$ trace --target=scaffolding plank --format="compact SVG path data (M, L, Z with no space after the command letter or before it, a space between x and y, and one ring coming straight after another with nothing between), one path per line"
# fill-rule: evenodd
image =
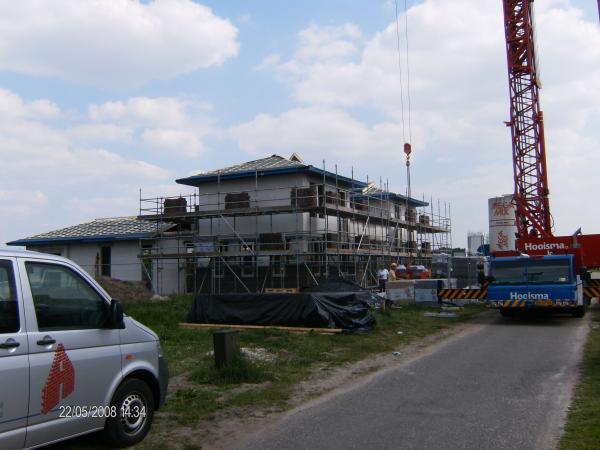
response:
M344 218L363 218L379 224L386 223L397 224L411 227L429 233L439 233L447 231L444 228L435 226L431 224L425 224L413 221L410 222L383 214L379 215L358 209L344 206L335 206L328 203L325 207L321 206L305 207L295 207L291 205L271 206L263 206L247 208L237 208L193 211L179 214L148 214L140 215L138 218L142 220L155 221L176 221L176 219L186 220L197 219L206 219L219 217L265 215L276 214L290 214L307 212L320 213L324 213L331 217L339 215Z

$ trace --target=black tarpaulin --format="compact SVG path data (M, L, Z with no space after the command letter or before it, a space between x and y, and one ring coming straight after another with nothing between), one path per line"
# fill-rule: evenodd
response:
M208 323L242 325L261 325L309 327L322 328L340 328L350 332L364 332L373 328L376 319L370 314L370 309L367 302L368 294L361 292L315 292L294 294L239 294L199 295L195 298L188 317L188 321L194 323Z
M363 293L360 297L364 300L371 306L378 306L381 302L381 298L371 292L370 290L359 285L353 281L342 277L334 277L327 279L321 279L318 284L302 288L302 293L310 293L317 292L315 293L332 292L350 292Z
M319 283L311 286L305 287L300 290L303 292L359 292L368 291L367 289L362 287L353 281L340 277L333 277L328 279L319 279Z

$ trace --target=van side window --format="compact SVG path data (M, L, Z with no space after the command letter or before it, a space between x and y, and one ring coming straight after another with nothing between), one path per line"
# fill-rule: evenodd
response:
M19 322L18 307L13 270L11 261L7 260L0 260L0 334L5 333L16 333L19 329Z
M109 313L109 306L99 294L82 278L74 271L66 267L54 264L31 262L26 262L26 267L38 324L39 331L44 331L103 328Z

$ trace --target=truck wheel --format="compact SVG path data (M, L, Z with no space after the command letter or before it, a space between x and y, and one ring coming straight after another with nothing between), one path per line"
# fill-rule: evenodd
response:
M114 407L116 411L116 417L110 417L107 419L104 431L104 437L109 445L120 448L130 446L138 443L143 440L149 431L153 419L154 409L154 398L151 390L145 382L138 379L133 378L123 382L116 391L111 402L111 409Z
M582 306L577 306L573 312L573 314L572 312L573 317L580 318L585 316L586 312L586 306L584 305Z
M504 317L511 317L515 316L515 311L514 309L500 308L500 314Z

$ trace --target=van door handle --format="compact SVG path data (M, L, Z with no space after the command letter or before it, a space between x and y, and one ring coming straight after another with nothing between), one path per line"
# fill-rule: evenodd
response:
M42 340L38 340L36 345L45 346L51 345L56 343L56 340L49 337L46 337Z
M20 346L20 343L15 341L7 341L5 342L0 344L0 349L10 349L15 348Z

